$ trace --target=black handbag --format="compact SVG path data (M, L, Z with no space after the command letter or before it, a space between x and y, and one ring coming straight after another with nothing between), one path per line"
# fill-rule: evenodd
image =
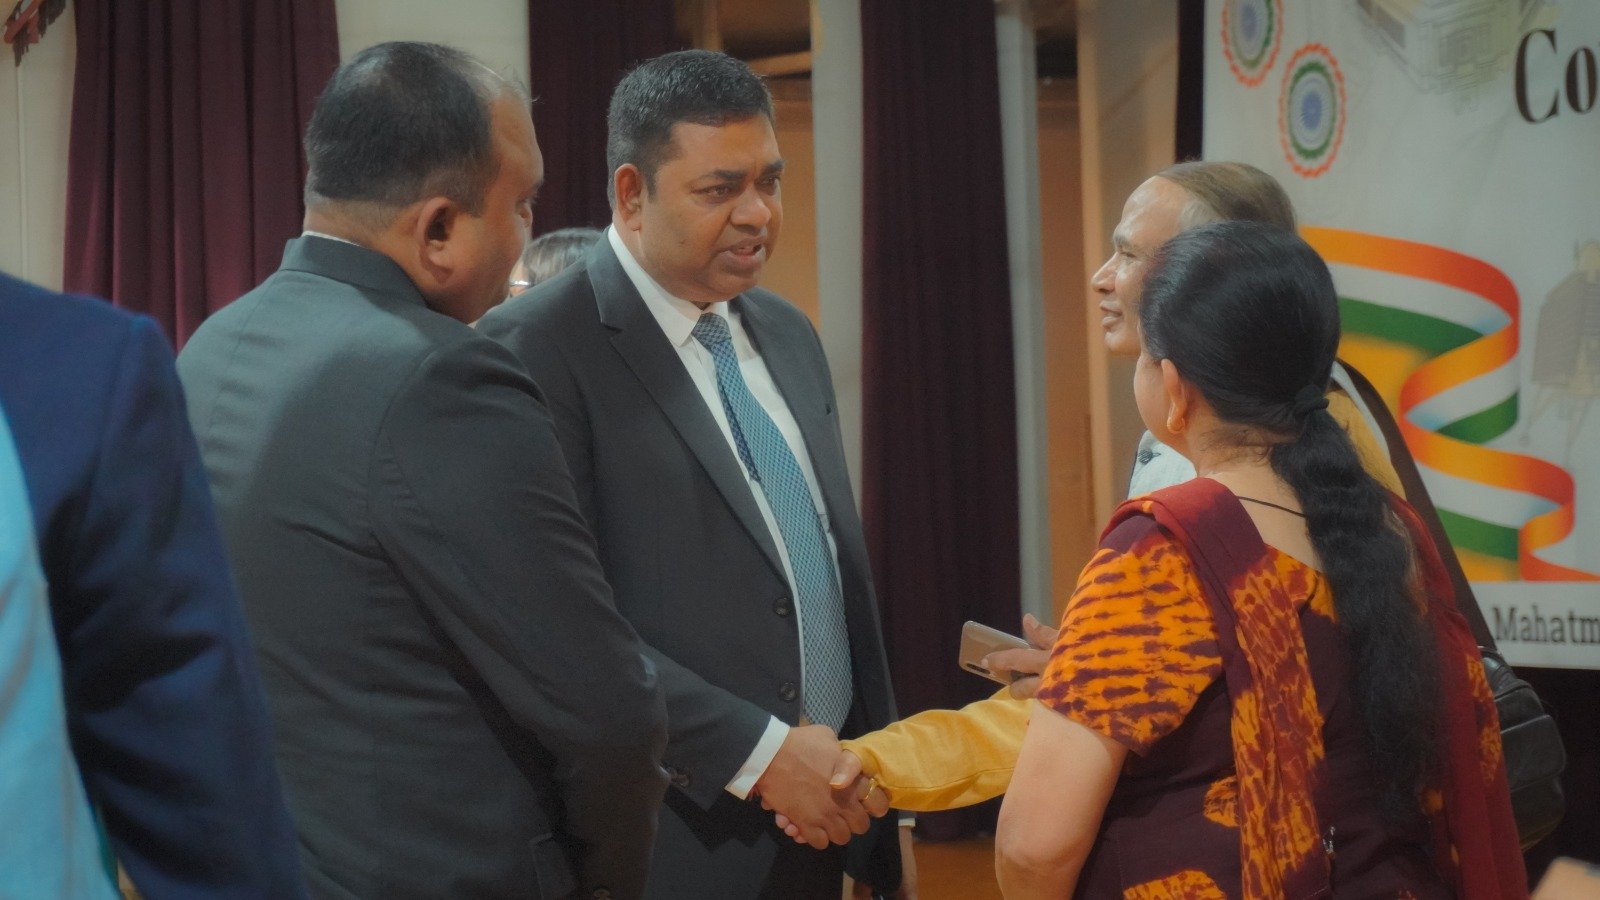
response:
M1554 831L1562 819L1565 804L1561 781L1566 762L1566 755L1554 718L1529 685L1517 676L1496 650L1481 648L1487 677L1497 708L1513 811L1523 850L1527 849Z
M1407 501L1425 522L1452 583L1456 605L1468 623L1480 648L1487 679L1496 704L1512 806L1522 848L1527 849L1554 831L1564 815L1565 802L1561 780L1567 756L1554 717L1529 685L1520 679L1500 655L1468 581L1391 412L1368 379L1348 364L1340 363L1384 435L1391 462L1403 486Z

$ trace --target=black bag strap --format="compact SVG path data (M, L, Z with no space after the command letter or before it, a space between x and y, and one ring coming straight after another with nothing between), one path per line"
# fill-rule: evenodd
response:
M1341 360L1341 365L1383 433L1388 449L1390 461L1405 491L1405 499L1418 513L1430 532L1452 584L1457 607L1467 621L1479 645L1493 651L1496 646L1474 593L1423 482L1416 464L1393 415L1369 380L1351 365Z

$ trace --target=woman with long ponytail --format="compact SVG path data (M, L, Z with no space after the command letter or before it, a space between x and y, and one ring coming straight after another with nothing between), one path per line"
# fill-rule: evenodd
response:
M1516 897L1527 895L1492 705L1470 634L1453 605L1431 544L1409 508L1369 476L1347 434L1327 410L1326 390L1339 339L1338 301L1327 268L1313 250L1291 232L1269 225L1228 221L1185 231L1162 248L1145 283L1135 392L1146 427L1193 463L1199 478L1128 501L1115 513L1068 606L1003 808L997 838L997 871L1007 897Z
M1331 589L1338 622L1350 655L1351 692L1364 727L1373 768L1382 781L1385 810L1398 817L1415 805L1429 775L1437 770L1439 723L1439 684L1436 648L1410 573L1415 551L1384 489L1362 468L1345 431L1324 411L1308 404L1297 437L1274 445L1269 454L1272 469L1298 498L1311 541Z

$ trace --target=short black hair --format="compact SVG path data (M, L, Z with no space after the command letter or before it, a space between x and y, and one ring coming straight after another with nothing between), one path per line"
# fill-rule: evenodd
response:
M623 164L633 164L642 172L647 190L654 194L656 171L671 157L673 125L683 122L716 127L762 115L775 124L772 98L763 80L742 61L717 51L684 50L646 60L623 77L613 93L608 111L607 166L612 177ZM608 198L616 204L614 178L608 178Z
M445 195L474 214L481 212L488 186L497 175L498 161L492 144L491 107L500 94L523 95L518 87L461 50L437 44L418 42L387 42L364 49L338 69L320 95L307 128L305 146L309 170L305 195L308 208L326 202L358 202L395 210L429 196Z

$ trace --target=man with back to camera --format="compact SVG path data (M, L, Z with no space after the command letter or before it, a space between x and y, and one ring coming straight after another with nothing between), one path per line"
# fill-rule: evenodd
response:
M894 708L862 532L848 481L827 365L814 330L800 310L755 285L780 230L782 161L774 134L772 101L763 83L745 64L718 52L686 51L646 61L623 79L611 99L607 153L614 222L583 263L493 310L479 329L512 348L544 391L617 599L660 670L670 714L666 762L672 775L647 892L651 898L838 897L845 854L837 847L818 852L796 846L776 830L755 798L799 820L814 847L843 842L868 825L855 794L829 789L837 732L855 733L893 721ZM891 828L851 842L851 871L880 889L899 883L898 844Z
M432 44L390 42L364 50L339 69L319 99L307 131L307 233L289 243L279 272L203 324L178 360L261 662L279 735L278 754L313 891L322 898L636 897L642 892L663 779L664 706L633 629L616 612L538 391L508 352L466 325L504 296L508 275L525 241L543 168L524 94L462 52Z

